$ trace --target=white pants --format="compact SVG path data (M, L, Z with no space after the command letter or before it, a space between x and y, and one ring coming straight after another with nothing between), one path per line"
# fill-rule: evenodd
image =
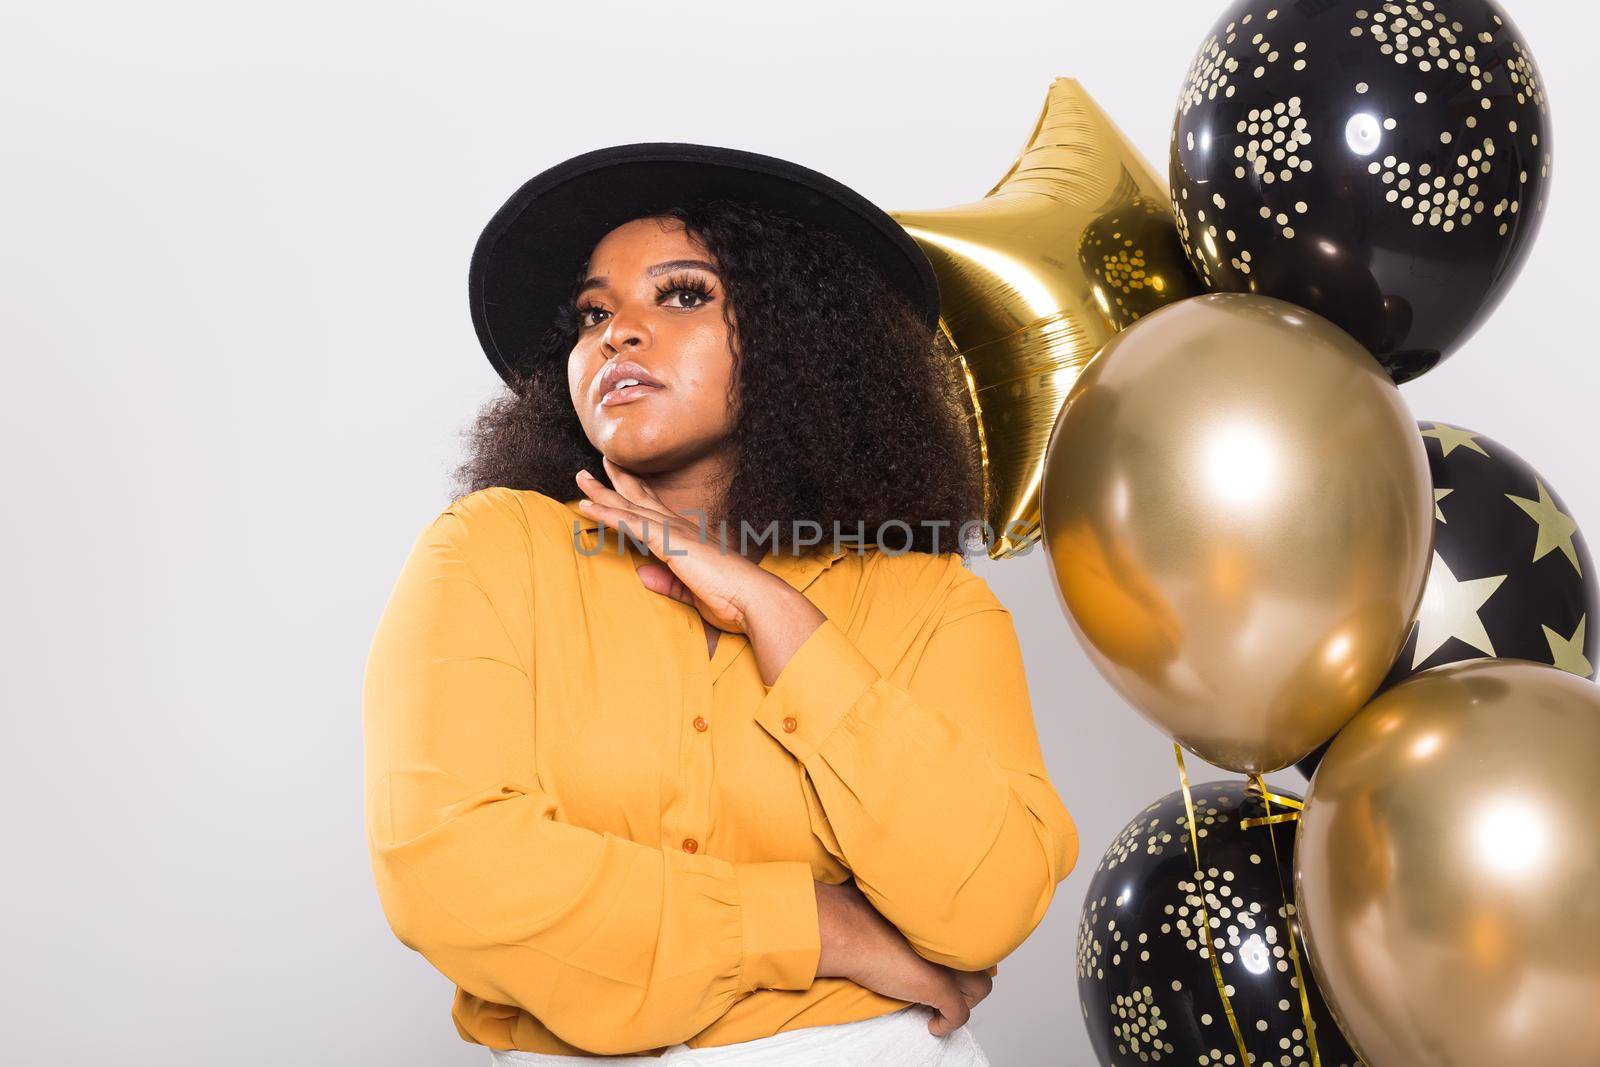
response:
M666 1065L673 1067L725 1067L755 1065L762 1067L989 1067L989 1062L967 1025L939 1038L926 1029L934 1010L924 1005L910 1005L888 1014L859 1021L796 1029L749 1041L696 1049L681 1043L668 1047L660 1057L636 1056L606 1056L603 1062L631 1067ZM570 1067L591 1058L498 1049L491 1051L491 1067Z

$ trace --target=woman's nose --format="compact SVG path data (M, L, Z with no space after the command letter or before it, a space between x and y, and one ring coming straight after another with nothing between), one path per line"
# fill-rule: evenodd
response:
M604 342L614 350L621 351L624 347L635 349L642 347L649 342L648 328L641 318L634 315L629 311L619 310L613 313L607 322L603 337Z

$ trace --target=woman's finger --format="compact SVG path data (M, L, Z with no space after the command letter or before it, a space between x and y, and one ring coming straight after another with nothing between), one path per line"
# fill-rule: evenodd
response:
M652 487L643 479L621 467L602 454L602 463L613 484L619 492L646 513L660 514L664 523L674 524L692 532L697 539L703 542L708 540L707 520L703 509L691 509L687 511L678 511L666 505Z
M686 587L667 566L659 563L645 563L636 570L645 587L657 593L694 607L694 599Z
M944 1036L964 1024L968 1019L970 1011L963 992L956 980L953 972L946 968L936 967L936 980L925 1001L936 1012L929 1024L929 1031L937 1036Z
M579 501L579 507L585 513L645 547L649 553L665 563L673 556L685 555L685 542L694 540L693 531L686 531L662 516L613 494L622 503L605 503L592 497ZM667 593L677 599L684 599L681 594Z
M643 504L605 485L588 471L581 470L576 476L576 481L581 491L596 504L609 507L622 512L636 514L640 520L650 519L652 531L671 522L671 514L659 512L647 504ZM590 514L599 514L596 510Z
M602 454L603 467L615 488L625 496L637 503L648 505L653 509L671 513L651 488L642 479L618 465Z
M929 1021L929 1031L937 1036L946 1036L967 1022L971 1013L959 991L952 989L947 996L939 998L939 1002L931 1005L935 1010L935 1016Z
M640 514L632 505L617 505L601 502L592 498L579 501L579 507L585 514L631 538L648 546L653 554L664 555L663 524L659 517Z
M707 543L703 522L694 522L665 506L633 499L627 494L642 491L644 495L654 496L640 480L602 456L605 469L619 489L609 489L586 471L580 471L576 479L580 488L595 504L608 506L638 517L629 527L639 539L647 542L657 556L682 555L686 540ZM599 516L600 511L590 510L590 514ZM670 527L671 546L667 541Z
M647 507L623 494L616 489L608 486L586 469L581 469L575 477L578 486L587 495L599 503L610 505L614 507L637 508Z
M985 998L992 990L993 978L983 971L957 971L956 976L956 981L968 1003L969 1007L974 1006Z

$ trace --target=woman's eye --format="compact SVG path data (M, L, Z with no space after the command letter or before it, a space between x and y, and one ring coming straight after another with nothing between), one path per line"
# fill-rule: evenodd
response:
M666 305L681 310L692 309L711 302L710 291L698 285L680 285L658 289L659 299L672 302ZM599 324L610 312L597 305L588 305L576 308L577 320L580 328L587 328Z
M712 302L713 290L710 284L697 276L689 275L680 275L666 280L657 290L659 298L672 301L667 306L680 310L685 310L699 307Z
M703 293L688 289L676 289L670 295L677 300L689 299L694 303L680 303L673 305L686 308L698 306L702 303L706 302L707 298Z

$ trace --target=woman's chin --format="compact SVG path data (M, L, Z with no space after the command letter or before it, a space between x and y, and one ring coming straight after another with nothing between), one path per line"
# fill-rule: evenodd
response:
M587 428L590 441L611 462L636 475L649 476L675 471L702 462L719 451L719 433L725 439L728 428L690 434L684 431L695 423L700 413L673 411L662 405L646 413L647 404L622 405L613 416L601 409L600 418Z
M609 433L600 435L596 446L610 462L636 475L646 476L673 468L672 458L678 451L659 441L659 434L651 432L653 428L630 425L619 425Z

